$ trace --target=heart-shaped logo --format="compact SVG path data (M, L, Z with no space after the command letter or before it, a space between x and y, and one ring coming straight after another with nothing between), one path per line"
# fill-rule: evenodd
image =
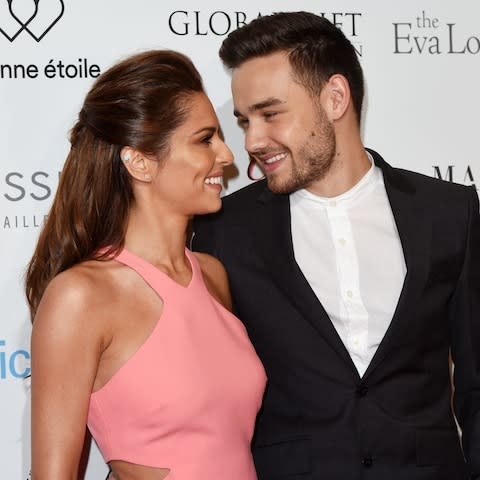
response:
M11 43L23 32L27 32L36 42L40 42L44 37L62 17L65 9L63 0L32 0L27 5L25 1L19 0L0 0L0 33L4 35Z

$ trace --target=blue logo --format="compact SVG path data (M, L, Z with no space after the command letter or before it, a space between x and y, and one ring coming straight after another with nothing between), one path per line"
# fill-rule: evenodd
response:
M28 351L20 349L10 353L5 351L3 347L7 346L5 340L0 340L0 380L4 380L10 377L13 377L18 379L22 379L30 375L31 370L30 367L30 354Z
M40 42L45 36L57 23L63 15L65 9L63 0L32 0L28 3L23 0L0 0L0 33L12 43L23 32L31 36L36 42Z

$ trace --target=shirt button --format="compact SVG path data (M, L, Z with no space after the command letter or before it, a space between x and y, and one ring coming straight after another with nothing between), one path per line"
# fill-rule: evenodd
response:
M339 241L340 245L345 246L346 244L346 240L343 238L339 239Z
M364 385L359 385L356 390L357 395L360 397L364 397L368 392L368 387Z
M348 298L352 298L353 296L353 292L351 290L347 290L346 294Z
M333 200L329 202L329 205L332 207L336 207L337 203L335 200Z
M373 466L373 459L370 457L365 457L362 461L363 466L367 468L369 468Z

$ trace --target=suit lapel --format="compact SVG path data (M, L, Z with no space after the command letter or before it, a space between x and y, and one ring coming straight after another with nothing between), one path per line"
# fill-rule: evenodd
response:
M388 165L376 152L370 151L374 159L376 165L382 169L387 194L391 207L399 235L404 255L407 271L402 290L390 324L377 350L364 375L364 379L370 375L380 364L387 354L394 351L396 340L403 340L408 333L408 328L411 322L415 320L415 311L421 300L422 285L428 272L429 258L431 247L431 238L432 232L430 218L423 212L419 211L419 207L416 203L415 188L406 177Z
M286 297L293 303L301 314L324 338L356 374L357 371L350 356L326 312L308 283L295 260L291 232L290 206L288 195L274 195L267 190L262 193L259 200L262 205L261 219L258 226L262 233L256 236L261 243L260 247L265 261L269 269L273 280L284 293Z
M364 380L376 369L387 355L395 350L395 341L406 337L410 322L415 321L415 308L421 300L422 285L428 272L432 230L429 217L420 211L416 203L415 188L405 176L391 167L375 151L370 151L377 166L382 169L386 189L399 235L404 255L407 271L402 290L390 324L376 352L363 377ZM349 366L358 375L350 356L326 312L308 283L295 260L291 233L290 208L288 195L274 195L266 189L258 199L262 205L258 228L262 233L256 236L260 242L260 249L274 281L298 310L314 327Z

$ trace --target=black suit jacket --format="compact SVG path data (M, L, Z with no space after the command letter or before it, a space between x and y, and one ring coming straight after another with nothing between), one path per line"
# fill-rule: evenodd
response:
M229 275L235 312L246 325L250 338L264 364L269 379L253 442L253 452L259 480L350 480L363 479L386 480L454 480L480 477L480 228L478 199L475 189L445 182L390 166L376 153L372 151L375 162L383 171L386 189L399 233L407 267L405 282L391 323L364 376L360 378L350 357L327 314L295 262L290 227L289 196L271 194L262 180L225 198L221 213L195 219L193 249L213 254L223 262ZM451 408L450 351L455 365L455 411L463 433L463 454Z

